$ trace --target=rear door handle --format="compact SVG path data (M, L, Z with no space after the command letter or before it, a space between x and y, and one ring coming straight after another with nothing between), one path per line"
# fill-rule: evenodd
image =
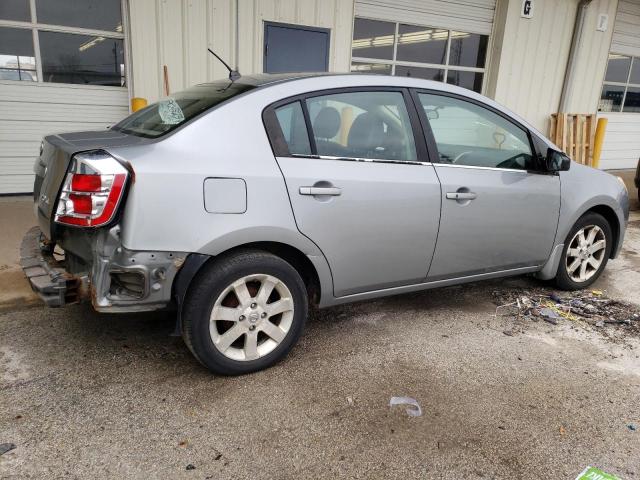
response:
M448 192L446 193L446 197L447 199L456 200L472 200L476 198L477 198L477 194L472 192Z
M304 186L299 188L300 195L310 195L314 196L319 195L324 195L337 196L341 195L341 189L337 187L316 187Z

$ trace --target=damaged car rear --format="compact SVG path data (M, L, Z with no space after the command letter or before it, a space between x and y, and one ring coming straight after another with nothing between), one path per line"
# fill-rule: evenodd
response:
M98 312L135 312L173 308L177 313L176 328L195 357L213 373L233 375L261 370L284 358L302 333L310 305L321 307L510 275L533 274L571 291L591 285L620 250L628 218L629 198L624 185L612 175L575 163L520 117L479 94L451 85L412 78L359 75L286 74L235 78L195 86L132 114L107 131L47 135L35 165L34 203L38 226L27 233L22 244L21 263L32 286L48 306L57 307L88 300Z

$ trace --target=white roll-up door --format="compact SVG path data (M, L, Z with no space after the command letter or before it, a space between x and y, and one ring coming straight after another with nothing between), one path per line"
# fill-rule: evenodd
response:
M414 24L488 35L491 34L496 0L457 0L453 1L435 0L356 0L355 9L356 16L360 17Z
M634 56L640 56L640 0L620 0L618 6L614 27L611 49L612 53Z

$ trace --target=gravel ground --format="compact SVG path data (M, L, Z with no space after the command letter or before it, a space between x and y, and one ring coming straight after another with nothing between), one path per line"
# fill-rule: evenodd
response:
M323 310L312 318L300 343L284 362L266 371L239 378L212 377L191 356L180 339L168 337L174 325L171 314L99 315L81 304L64 309L20 308L0 314L0 443L13 442L17 448L0 456L0 478L280 478L574 478L589 464L625 479L640 478L640 430L640 387L640 338L626 325L606 325L601 328L562 319L557 326L543 321L521 322L514 335L504 335L508 318L495 317L495 292L545 287L533 279L522 277L435 290ZM640 269L640 224L628 234L622 259L612 262L596 287L619 299L640 303L638 276ZM411 419L401 407L388 408L390 396L412 396L420 403L424 415Z

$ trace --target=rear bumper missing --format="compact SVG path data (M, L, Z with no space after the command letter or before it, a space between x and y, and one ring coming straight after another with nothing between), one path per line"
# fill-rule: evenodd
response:
M39 227L34 227L27 232L22 241L20 253L20 263L26 276L30 283L33 290L37 293L47 306L54 307L59 307L66 304L79 302L82 296L86 296L88 281L87 276L75 276L67 272L64 267L42 243L42 235Z
M49 307L57 307L86 300L91 302L95 310L102 312L132 312L164 309L172 300L172 288L174 279L184 262L186 254L178 252L132 251L122 247L120 240L120 227L116 226L110 229L97 231L92 237L90 258L79 273L70 273L65 260L58 260L44 242L41 231L36 227L27 232L21 246L21 265L33 289ZM77 272L77 267L71 270Z

